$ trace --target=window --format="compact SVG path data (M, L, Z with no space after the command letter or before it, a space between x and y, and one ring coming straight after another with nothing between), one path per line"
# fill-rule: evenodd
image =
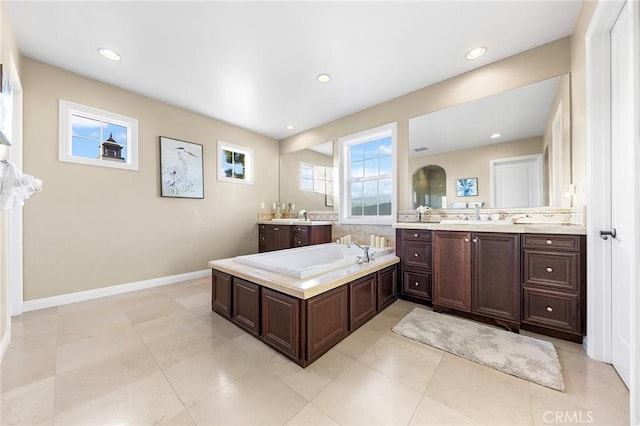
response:
M341 195L340 218L342 223L376 224L389 224L396 221L396 141L397 123L392 123L377 128L340 138L340 149Z
M251 149L235 145L222 141L218 141L218 180L224 181L253 184L253 150Z
M138 170L137 120L129 117L87 106L60 100L59 105L59 161L133 170Z

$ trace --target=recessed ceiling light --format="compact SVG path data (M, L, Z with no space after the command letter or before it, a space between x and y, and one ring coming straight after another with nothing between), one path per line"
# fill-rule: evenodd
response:
M122 59L120 54L112 49L106 48L103 47L98 49L99 54L103 56L105 58L114 61L118 61Z
M284 127L288 130L294 130L295 128L295 126L291 124L289 124Z
M326 83L330 81L331 80L331 76L329 74L323 73L324 74L319 74L317 77L317 81L321 83Z
M495 133L490 136L493 140L494 139L501 137L501 134L499 133Z
M478 46L468 51L466 55L466 59L471 60L476 59L482 56L486 53L487 49L486 47L482 46Z

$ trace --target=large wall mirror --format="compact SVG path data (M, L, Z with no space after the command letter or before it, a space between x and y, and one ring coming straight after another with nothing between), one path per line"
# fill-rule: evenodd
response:
M280 178L279 197L281 203L293 203L298 211L302 209L309 211L333 211L337 202L336 191L338 187L334 184L337 175L334 168L333 147L333 142L331 141L308 148L280 155Z
M409 168L412 179L410 205L414 208L428 200L445 200L445 205L438 206L434 203L431 208L450 208L456 203L483 202L484 207L506 208L552 206L570 207L572 202L570 121L570 76L567 74L410 119L409 124ZM416 182L423 180L432 166L440 166L446 174L445 190L436 184L416 188ZM460 191L460 183L470 183L477 185L473 192ZM433 188L434 194L423 188Z

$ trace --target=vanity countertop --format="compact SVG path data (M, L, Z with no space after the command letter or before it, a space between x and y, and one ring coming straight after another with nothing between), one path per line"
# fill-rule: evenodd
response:
M586 227L572 224L517 224L519 223L504 225L493 225L489 223L485 224L445 224L434 222L401 222L393 224L393 228L400 229L422 229L435 230L458 231L485 232L522 233L561 234L582 235L586 235Z
M317 276L305 279L300 279L287 275L239 263L232 258L214 260L207 263L209 267L283 293L302 299L308 299L387 267L399 263L400 259L393 252L374 259L368 263L356 264L327 272Z
M258 220L258 224L279 225L293 225L310 226L331 225L334 223L330 221L317 221L313 220L307 221L295 219L275 219L277 220L259 221Z

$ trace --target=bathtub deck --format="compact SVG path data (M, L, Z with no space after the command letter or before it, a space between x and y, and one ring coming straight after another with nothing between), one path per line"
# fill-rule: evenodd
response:
M377 271L399 263L400 259L392 253L373 259L370 263L356 264L328 272L324 274L306 279L299 279L283 274L239 263L232 258L215 260L208 262L209 267L263 286L294 297L305 300L326 292Z

